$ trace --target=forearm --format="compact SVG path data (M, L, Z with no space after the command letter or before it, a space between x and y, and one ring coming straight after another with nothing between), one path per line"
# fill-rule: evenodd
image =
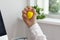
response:
M40 27L36 22L34 25L33 24L31 28L30 26L30 30L32 34L32 37L36 38L34 39L37 40L46 40L46 37L43 33Z

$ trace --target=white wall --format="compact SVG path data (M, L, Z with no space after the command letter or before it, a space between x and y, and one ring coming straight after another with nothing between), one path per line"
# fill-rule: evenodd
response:
M48 24L39 23L39 24L41 27L44 33L47 37L48 40L60 40L60 25L56 25Z
M21 15L22 15L22 10L23 10L23 8L25 8L27 4L27 0L0 0L0 9L2 13L3 19L4 20L4 24L5 24L6 30L9 37L9 40L12 40L12 38L14 38L16 33L16 29L18 32L19 30L17 30L19 26L20 27L20 25L18 23L20 23L20 22L18 22L18 17L20 17L21 18ZM22 28L22 27L21 27ZM22 33L23 34L23 33Z

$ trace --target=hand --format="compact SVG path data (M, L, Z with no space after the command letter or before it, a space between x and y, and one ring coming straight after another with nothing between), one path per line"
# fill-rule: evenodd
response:
M22 15L24 22L28 25L26 26L30 27L34 24L36 23L36 10L35 9L31 7L29 7L25 8L22 12L23 13ZM28 19L27 14L28 11L32 11L34 14L32 18L30 19Z

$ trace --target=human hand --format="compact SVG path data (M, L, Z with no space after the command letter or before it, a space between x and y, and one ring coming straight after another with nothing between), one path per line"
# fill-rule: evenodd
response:
M28 25L26 26L30 27L34 24L36 23L36 10L35 9L31 7L29 7L25 8L22 12L23 13L22 15L24 22ZM33 13L33 17L30 19L28 19L27 15L28 11L32 11Z

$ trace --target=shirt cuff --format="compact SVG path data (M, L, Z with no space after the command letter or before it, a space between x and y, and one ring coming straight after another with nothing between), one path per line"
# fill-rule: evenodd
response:
M36 23L30 27L30 31L35 35L43 35L43 33L39 25L37 24L39 23Z

